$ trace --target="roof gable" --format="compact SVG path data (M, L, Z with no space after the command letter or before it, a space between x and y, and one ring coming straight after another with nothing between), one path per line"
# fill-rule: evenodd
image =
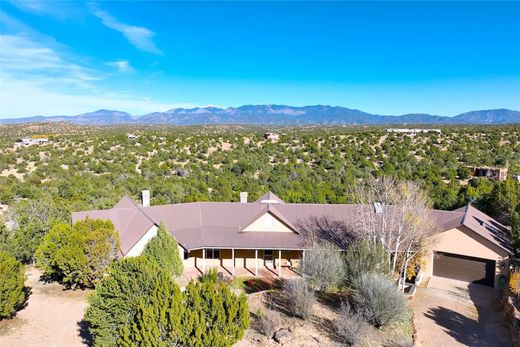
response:
M241 230L241 232L286 232L291 233L296 231L289 227L274 214L269 211L264 213L253 221L248 225Z

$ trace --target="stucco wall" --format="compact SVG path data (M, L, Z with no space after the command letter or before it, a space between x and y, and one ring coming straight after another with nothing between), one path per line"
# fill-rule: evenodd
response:
M273 215L271 213L267 212L252 223L243 230L245 232L294 232L290 229Z
M450 253L474 257L494 260L496 261L495 288L497 288L499 275L506 275L508 266L507 262L508 254L507 252L488 240L477 234L465 226L460 227L452 229L433 236L428 239L426 250L426 262L424 270L427 275L432 275L433 269L433 255L435 251L445 252ZM502 269L501 264L505 261L505 265Z
M158 229L156 225L152 226L130 250L125 256L137 256L141 254L149 240L157 235L157 231Z

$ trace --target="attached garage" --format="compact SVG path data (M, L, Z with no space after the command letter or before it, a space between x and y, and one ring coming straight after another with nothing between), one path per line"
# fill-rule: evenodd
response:
M434 218L441 227L426 241L424 270L425 275L451 279L493 287L497 290L506 283L509 266L509 258L512 253L512 248L509 230L495 220L469 205L465 208L452 211L443 211L435 210Z
M493 260L467 256L463 255L436 251L433 257L433 275L436 276L459 280L493 287L495 282L496 262Z

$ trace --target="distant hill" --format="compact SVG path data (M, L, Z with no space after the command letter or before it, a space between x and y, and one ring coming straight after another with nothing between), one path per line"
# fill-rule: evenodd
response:
M336 125L367 125L400 124L501 124L520 123L520 112L506 109L472 111L452 117L424 114L408 114L396 116L371 114L358 110L337 106L318 105L298 107L282 105L246 105L235 108L200 107L188 109L184 108L177 108L162 112L155 112L139 116L131 115L125 112L110 110L103 110L71 116L38 116L0 120L4 124L10 124L34 122L67 121L75 124L90 125L141 124L201 125L216 124L254 124L277 125L308 125L313 124Z

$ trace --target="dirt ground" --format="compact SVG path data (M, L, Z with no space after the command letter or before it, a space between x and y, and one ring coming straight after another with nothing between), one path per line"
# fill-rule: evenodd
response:
M289 347L332 346L343 346L332 339L331 328L331 322L337 318L337 313L329 309L320 303L316 303L314 307L314 318L309 322L280 313L281 323L278 329L285 328L291 330L291 340L282 346ZM267 337L255 330L255 322L253 317L251 320L251 327L247 330L243 339L234 346L240 347L257 347L261 346L272 347L281 345L272 339ZM259 309L265 309L265 304L263 300L263 291L248 295L248 300L250 312L254 314Z
M81 323L84 312L87 306L87 295L91 292L86 290L67 291L60 285L56 283L46 283L39 280L40 276L39 270L29 266L26 270L27 277L26 284L31 290L27 306L18 312L14 318L0 321L0 346L14 346L18 347L33 346L65 347L86 346L86 333ZM280 324L278 329L284 328L290 330L290 340L282 345L286 347L334 346L343 346L336 340L334 324L338 316L337 305L325 298L320 298L313 308L313 318L307 321L287 315L280 309ZM260 309L265 311L267 302L266 291L248 294L249 309L252 314L251 326L245 333L243 340L237 343L238 347L269 347L282 346L272 339L265 336L257 331L255 314ZM385 341L394 340L394 332L399 327L389 327L387 331L373 329L368 337L369 345L390 345Z
M491 288L437 277L431 277L427 288L420 288L413 299L414 317L416 332L416 342L418 347L451 346L511 346L510 336L498 306L498 292Z
M80 324L85 310L87 306L86 297L89 291L83 290L64 290L62 286L56 283L47 283L39 281L40 275L39 270L32 267L26 267L27 276L26 285L31 288L31 293L26 307L19 311L14 318L0 321L0 346L14 346L18 347L33 346L71 347L76 346L85 346L82 336Z

